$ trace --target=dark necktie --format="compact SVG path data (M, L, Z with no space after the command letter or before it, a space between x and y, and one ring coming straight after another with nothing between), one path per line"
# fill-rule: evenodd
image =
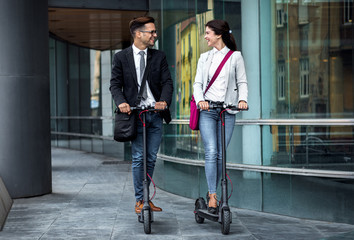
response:
M147 91L146 82L144 86L142 86L142 85L145 67L145 63L144 56L145 52L144 51L140 51L139 54L141 56L140 61L140 78L141 82L140 87L143 87L142 95L142 99L147 99Z

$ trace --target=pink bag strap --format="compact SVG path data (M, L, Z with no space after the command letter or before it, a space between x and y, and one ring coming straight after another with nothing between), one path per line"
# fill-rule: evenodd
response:
M207 87L204 93L205 96L206 93L214 82L221 71L224 65L229 58L232 54L235 51L230 50L226 55L218 67L212 78Z

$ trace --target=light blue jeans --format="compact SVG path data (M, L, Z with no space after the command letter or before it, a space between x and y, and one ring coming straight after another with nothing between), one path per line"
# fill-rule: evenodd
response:
M159 113L151 112L146 113L146 126L147 154L147 172L152 179L158 151L162 138L162 132L163 122L161 117ZM143 182L144 178L143 157L143 128L142 123L138 117L137 134L138 134L136 139L132 141L132 172L135 195L136 201L143 200ZM150 180L147 176L149 185L150 185Z
M208 111L201 111L199 119L199 127L204 147L205 153L205 172L207 180L209 193L211 194L216 192L218 184L222 175L222 151L221 128L221 122L220 114L221 110L212 109ZM231 139L234 127L235 119L235 115L225 112L225 128L226 138L225 136L226 147L227 147Z

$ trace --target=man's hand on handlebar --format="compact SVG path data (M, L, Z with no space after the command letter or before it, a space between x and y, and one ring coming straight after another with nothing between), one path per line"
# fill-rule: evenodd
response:
M131 106L127 103L121 103L118 107L120 113L125 113L129 115L135 110L143 110L154 111L154 110L158 111L162 111L167 109L167 104L165 101L155 102L155 106L137 106L129 107Z
M156 102L155 105L155 109L159 110L163 110L166 109L167 105L168 104L164 101L159 101L161 102Z
M120 112L123 113L127 113L129 116L131 113L130 105L127 103L121 103L118 107Z

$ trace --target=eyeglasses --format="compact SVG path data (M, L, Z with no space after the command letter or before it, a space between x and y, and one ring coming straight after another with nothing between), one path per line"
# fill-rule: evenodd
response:
M153 30L149 31L139 30L140 32L144 32L152 34L157 34L157 30Z

